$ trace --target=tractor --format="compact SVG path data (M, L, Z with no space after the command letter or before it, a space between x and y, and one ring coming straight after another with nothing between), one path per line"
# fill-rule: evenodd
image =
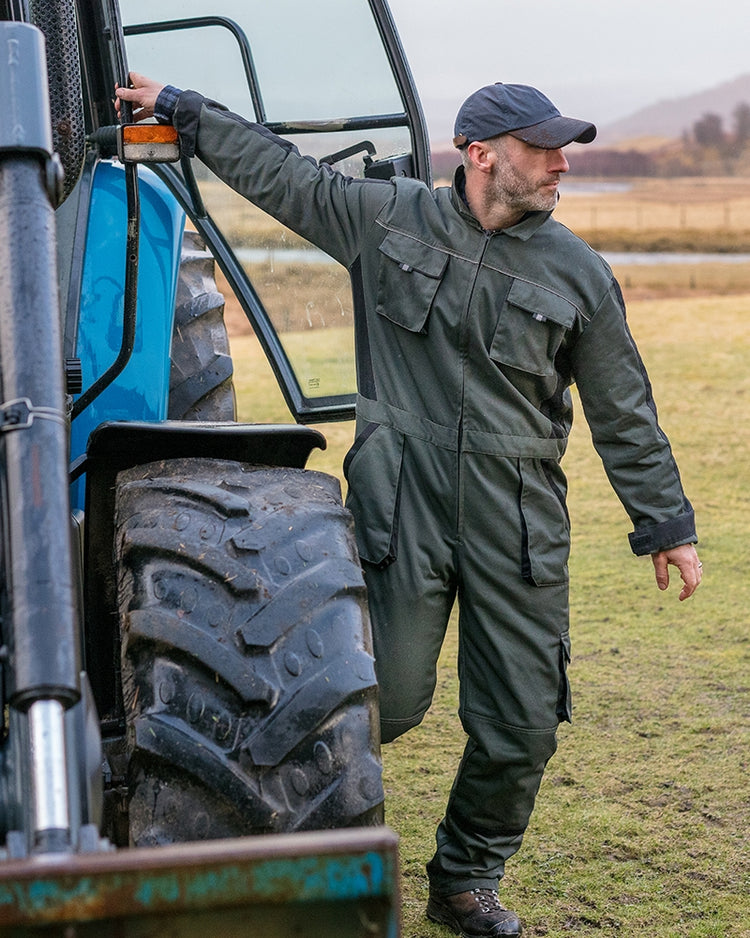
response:
M376 684L365 588L349 515L336 477L306 467L313 451L327 446L319 425L354 417L358 293L348 271L233 193L181 147L172 129L115 111L115 91L134 69L207 94L346 174L383 179L406 174L430 182L429 148L419 100L386 0L161 0L0 0L0 690L3 712L0 746L0 933L18 935L196 935L201 930L227 935L388 936L399 935L397 838L384 823ZM267 420L262 382L234 369L227 312L242 324L243 345L276 381L288 414Z

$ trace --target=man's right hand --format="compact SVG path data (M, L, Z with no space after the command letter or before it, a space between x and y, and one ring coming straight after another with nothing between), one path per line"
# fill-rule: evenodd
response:
M116 86L116 95L115 106L119 116L121 101L126 101L131 103L133 107L133 120L138 121L153 117L156 101L164 85L137 73L131 72L129 76L129 87Z

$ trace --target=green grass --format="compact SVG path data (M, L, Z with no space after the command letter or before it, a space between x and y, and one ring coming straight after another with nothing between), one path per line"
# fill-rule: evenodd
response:
M571 576L574 724L561 727L559 751L549 765L524 847L510 863L501 891L504 902L522 915L527 936L649 935L658 938L739 938L750 935L750 784L750 579L748 572L750 429L750 295L633 302L628 315L653 383L661 421L672 442L687 491L696 509L705 579L695 598L679 604L675 582L666 593L657 592L649 559L632 557L627 544L628 521L607 483L580 413L566 459L573 530ZM404 938L432 938L448 933L424 920L425 867L464 740L457 718L456 637L452 628L445 644L436 699L423 725L384 749L387 821L401 836ZM313 459L315 467L338 473L352 427L323 428L331 440L329 450ZM239 396L254 411L260 396L278 416L253 419L287 419L270 380ZM234 351L238 372L252 366L251 341L243 338Z

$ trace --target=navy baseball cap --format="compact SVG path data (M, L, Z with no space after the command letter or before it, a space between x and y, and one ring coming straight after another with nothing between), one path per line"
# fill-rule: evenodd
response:
M534 146L549 149L557 149L572 142L589 143L596 137L597 129L592 123L562 116L559 111L546 96L533 87L525 85L496 83L479 89L466 100L459 110L455 123L453 143L458 149L476 140L485 140L498 135L508 133Z

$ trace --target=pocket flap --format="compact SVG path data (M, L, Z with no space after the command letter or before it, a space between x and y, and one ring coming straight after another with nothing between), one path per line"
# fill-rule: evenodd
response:
M396 262L401 269L406 272L416 271L430 278L438 279L442 277L448 258L447 254L399 232L390 231L380 244L379 249L384 255Z
M402 233L390 231L379 245L381 256L378 284L377 314L411 332L426 333L428 319L448 261L448 255Z
M539 286L515 278L508 293L507 303L525 311L541 322L550 320L567 328L571 328L576 318L577 308L570 302L563 297Z

